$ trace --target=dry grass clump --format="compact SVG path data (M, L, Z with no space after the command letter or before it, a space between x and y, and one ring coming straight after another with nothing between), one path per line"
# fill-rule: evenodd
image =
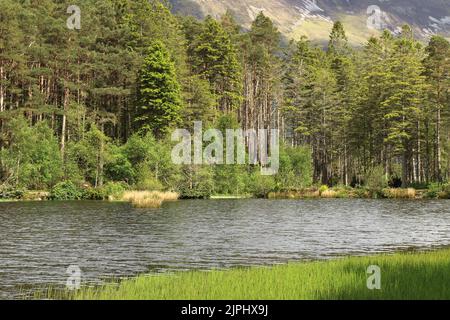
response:
M267 197L269 198L267 199L303 199L320 198L320 191L312 189L303 189L305 190L297 191L273 192L269 193Z
M125 201L131 202L132 205L137 208L160 208L164 201L174 201L178 200L179 196L176 192L147 191L128 191L123 194L122 200Z
M321 193L321 197L324 198L337 198L338 194L339 193L333 190L326 190L322 192Z
M384 190L384 194L387 198L394 199L415 199L416 197L416 190L412 188L404 189L396 189L392 188L390 189L386 189Z

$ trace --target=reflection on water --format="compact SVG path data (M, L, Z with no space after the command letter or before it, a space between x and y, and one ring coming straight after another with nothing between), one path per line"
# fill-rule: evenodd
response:
M264 265L296 260L329 258L337 255L378 253L414 247L425 248L442 245L450 245L450 201L333 200L287 201L251 200L209 200L205 201L183 201L165 204L164 208L159 210L138 210L121 203L87 202L0 203L0 298L9 298L18 291L21 286L64 285L67 278L66 270L69 265L77 265L82 269L84 282L107 278L133 275L150 271L157 272L203 268L226 268L235 266Z

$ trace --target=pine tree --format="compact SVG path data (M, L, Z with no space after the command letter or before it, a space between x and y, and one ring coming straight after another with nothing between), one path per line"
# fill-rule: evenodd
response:
M142 68L139 75L138 92L138 98L135 122L136 129L141 132L152 132L156 137L161 138L172 128L180 122L180 113L182 106L180 92L180 86L177 80L175 70L174 63L170 60L170 56L166 48L160 41L156 41L150 46Z
M409 28L405 27L403 35L396 42L393 54L389 61L388 67L391 75L391 91L388 96L381 104L386 110L384 118L387 124L387 136L385 141L393 147L395 154L401 156L402 170L402 183L404 187L408 186L410 182L417 180L419 174L418 169L420 166L416 160L420 158L421 148L420 143L421 139L420 126L420 119L422 115L424 102L423 100L426 87L425 82L423 66L421 62L422 58L422 46L410 36Z
M444 38L440 36L433 36L430 41L426 49L427 55L424 64L426 69L425 72L429 85L430 83L429 98L431 103L435 121L434 152L433 171L434 181L442 181L442 140L443 112L449 104L450 70L450 43ZM446 115L448 116L448 110Z
M217 21L210 17L207 17L203 25L200 33L192 40L191 49L191 55L190 59L193 65L194 73L199 75L208 80L213 93L217 96L219 110L225 112L231 112L240 106L242 85L240 66L238 62L236 49L232 44L230 36Z

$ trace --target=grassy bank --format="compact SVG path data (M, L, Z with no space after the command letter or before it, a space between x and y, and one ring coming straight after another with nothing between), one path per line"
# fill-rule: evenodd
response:
M81 289L70 296L50 293L50 298L95 299L147 299L151 300L196 299L204 300L231 299L249 299L253 300L268 299L278 300L283 299L437 299L450 299L450 248L433 252L421 253L407 253L369 257L354 257L322 262L294 263L267 268L263 267L222 271L201 272L197 271L172 275L144 276L101 287ZM368 290L366 269L373 264L381 267L381 290Z
M339 187L329 188L326 186L319 187L321 188L314 187L291 191L277 192L272 192L268 193L267 198L272 199L311 199L322 198L326 199L349 198L376 199L450 199L450 187L442 188L419 189L409 188L391 188L377 189L363 188Z

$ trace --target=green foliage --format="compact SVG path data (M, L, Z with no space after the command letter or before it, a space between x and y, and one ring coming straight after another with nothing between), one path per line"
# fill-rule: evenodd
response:
M437 198L444 199L450 199L450 184L431 183L428 187L427 192L425 196L428 198L433 199L439 199Z
M123 149L115 146L111 146L111 157L109 162L105 166L105 175L108 180L115 181L122 181L128 183L134 183L135 176L136 174L132 164L128 158L126 154L124 154Z
M113 199L121 199L125 191L129 189L128 185L122 182L107 182L103 187L103 189L108 198Z
M248 174L246 166L240 165L219 165L214 167L214 179L213 190L214 194L223 195L240 195L248 193L247 178Z
M147 56L144 60L144 64L139 75L137 111L135 121L138 132L150 132L159 138L163 137L168 133L169 129L180 123L180 114L182 103L180 92L180 86L176 76L176 70L169 53L164 44L160 41L156 41L149 47Z
M81 199L86 200L96 200L101 201L99 200L104 200L108 199L108 195L106 191L103 187L101 188L97 188L87 187L89 188L84 188L82 191Z
M384 168L382 166L378 166L373 168L366 174L365 181L365 185L368 190L375 196L381 194L382 190L388 187L388 180L384 172Z
M76 142L69 143L67 147L66 161L69 165L65 168L70 168L74 171L67 171L65 175L76 182L76 176L81 173L81 179L85 179L96 187L103 185L104 174L104 165L109 166L110 156L109 143L110 139L94 124L90 124L90 128L85 134L84 139Z
M218 99L219 110L224 111L231 111L237 109L241 101L242 80L241 79L241 68L239 64L236 49L233 44L230 36L223 28L219 22L208 16L198 31L191 40L188 47L189 58L195 73L208 80L211 88Z
M266 198L268 194L272 191L277 191L275 178L272 176L262 176L259 172L255 172L251 175L250 180L250 187L253 195L259 198Z
M210 166L184 166L181 171L181 176L177 186L177 190L179 193L181 198L196 199L206 199L210 197L213 193L214 182L213 177L213 173Z
M166 5L157 0L85 0L81 30L67 30L63 16L67 4L59 1L47 0L41 2L4 0L0 4L2 27L0 41L0 183L14 189L49 189L59 182L69 180L78 185L90 184L96 188L85 192L87 198L104 198L102 187L109 182L121 182L139 189L181 190L186 197L207 197L212 194L254 194L264 196L270 191L298 190L312 185L367 185L367 192L378 194L386 187L385 172L391 178L390 185L417 186L432 182L442 183L450 179L449 102L450 46L448 40L434 35L426 47L413 38L412 28L405 26L397 36L388 31L369 40L361 50L349 47L344 24L338 21L333 25L327 50L315 46L304 37L285 46L274 22L262 13L258 14L248 31L241 28L229 11L220 20L208 17L202 21L191 18L173 16ZM280 153L280 171L275 177L261 177L254 166L219 166L203 168L175 166L171 160L172 142L165 140L172 129L180 124L190 129L193 121L204 121L204 127L256 129L263 128L278 128L283 141ZM431 197L446 197L446 191L430 188Z
M329 190L329 187L325 185L322 186L318 189L320 190L318 190L320 194Z
M177 166L173 164L171 157L171 143L165 140L157 141L151 133L147 133L144 137L136 134L132 136L123 147L121 151L131 165L132 169L129 173L133 175L129 179L130 183L135 184L141 189L158 190L168 188L173 189L177 179L178 171Z
M2 187L0 189L0 199L12 200L17 199L22 199L26 192L26 191L22 189L18 189Z
M51 189L50 196L49 198L52 200L59 200L57 201L66 200L79 200L83 198L83 190L78 187L71 181L64 181L57 184Z
M280 189L291 190L296 190L310 186L313 180L312 173L312 161L310 148L306 147L287 147L283 146L280 151L280 168L279 172L275 177L277 183Z
M2 150L0 156L2 160L3 169L6 173L7 178L9 182L17 187L25 187L37 189L44 189L52 186L62 178L62 162L59 151L58 143L51 130L45 122L41 122L31 127L23 117L19 117L9 121L6 125L8 132L6 139L8 147Z

